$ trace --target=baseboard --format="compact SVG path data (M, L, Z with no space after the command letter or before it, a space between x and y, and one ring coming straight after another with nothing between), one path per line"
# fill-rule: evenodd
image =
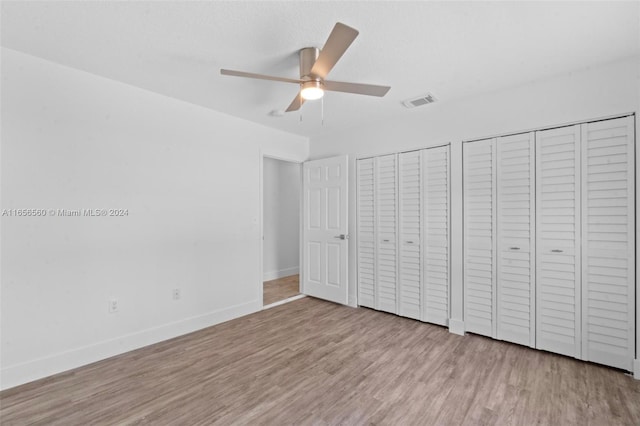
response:
M299 274L299 267L290 267L292 268L287 268L275 271L267 272L263 273L263 281L269 281L288 276Z
M634 375L634 379L639 380L640 380L640 359L634 359L633 364Z
M262 310L262 302L257 300L251 302L237 305L205 314L188 318L175 322L133 333L105 341L38 359L6 367L0 370L0 389L3 390L86 365L117 355L189 333Z
M452 319L449 319L449 331L450 333L459 335L464 336L465 334L464 321Z
M303 294L299 294L289 298L281 300L265 306L264 305L262 309L264 310L268 309L288 303L293 301L301 299L306 297L307 296Z

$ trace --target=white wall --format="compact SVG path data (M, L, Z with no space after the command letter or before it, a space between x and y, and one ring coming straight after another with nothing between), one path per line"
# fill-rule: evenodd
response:
M264 158L263 169L263 233L264 237L263 246L263 279L266 281L299 273L300 200L301 182L301 165L296 163L288 162L270 158Z
M355 158L452 143L452 296L451 329L455 332L463 332L462 267L462 160L461 141L480 138L625 113L640 111L640 58L636 57L628 60L538 81L526 85L467 99L439 103L408 110L399 105L396 119L364 127L311 139L311 159L348 153L351 162L350 170L355 170ZM349 304L356 305L356 261L355 240L351 240L349 255ZM356 209L355 197L351 195L349 205L349 229L353 235L356 231L355 213ZM356 194L355 173L349 179L349 194ZM640 319L637 328L640 343ZM640 294L637 301L640 307Z
M1 384L6 388L262 309L259 223L261 154L303 160L308 156L308 140L199 107L3 48L2 53L2 142L1 159L2 209L36 208L41 209L128 208L127 217L2 217L1 326ZM120 311L109 315L106 303L113 297L119 299ZM181 288L181 300L172 300L172 288Z

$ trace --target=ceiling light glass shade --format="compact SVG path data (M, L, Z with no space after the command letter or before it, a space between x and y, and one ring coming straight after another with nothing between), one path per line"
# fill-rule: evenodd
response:
M302 84L301 93L302 98L306 100L316 100L322 98L324 94L323 86L320 81L309 81Z

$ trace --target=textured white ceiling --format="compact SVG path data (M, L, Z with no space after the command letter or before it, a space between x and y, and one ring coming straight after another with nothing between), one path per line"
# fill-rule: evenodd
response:
M403 114L426 114L439 104L408 110L401 105L401 100L431 92L443 102L521 84L547 76L567 72L640 54L639 2L253 2L54 2L1 2L1 42L3 46L286 131L310 136ZM385 99L329 92L324 98L324 126L321 125L320 101L308 102L301 110L281 117L270 116L270 111L285 109L298 91L297 85L220 76L220 67L298 78L297 50L309 46L321 47L337 20L360 30L360 35L330 74L330 79L392 86Z

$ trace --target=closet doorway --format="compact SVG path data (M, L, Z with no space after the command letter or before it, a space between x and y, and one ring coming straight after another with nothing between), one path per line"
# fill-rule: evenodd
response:
M263 250L263 307L269 307L302 297L300 290L300 222L301 200L301 163L290 162L264 156L262 166L263 198Z

